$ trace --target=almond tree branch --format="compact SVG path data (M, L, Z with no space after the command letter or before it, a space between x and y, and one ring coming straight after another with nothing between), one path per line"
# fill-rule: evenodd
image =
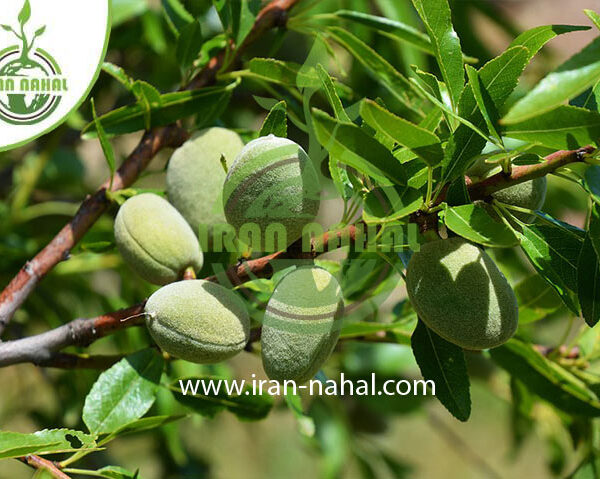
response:
M19 272L0 294L0 337L14 314L36 287L39 281L60 262L68 259L69 253L110 205L105 195L110 183L108 180L96 193L85 200L72 220L56 235L54 239L31 260L27 262ZM164 148L180 146L188 137L187 133L176 124L147 132L131 155L122 164L115 176L112 189L116 190L126 188L134 183L156 154ZM226 68L233 67L239 60L244 50L271 28L285 26L289 10L295 6L299 0L273 0L259 12L252 30L242 44L236 49L232 60ZM190 82L186 89L198 89L215 83L217 74L224 66L226 54L223 50Z
M56 463L35 455L28 455L17 459L36 470L44 470L48 472L53 478L60 479L70 479L70 476L61 471Z
M468 190L472 200L486 199L492 194L503 189L537 178L545 176L569 164L584 161L586 155L592 154L597 149L592 146L587 146L576 150L566 151L558 151L546 157L544 162L538 164L521 166L514 166L510 175L501 172L482 181L468 185Z
M26 362L30 362L40 366L55 367L100 367L99 359L83 359L77 356L57 354L57 352L69 346L86 346L97 339L118 330L142 324L144 302L123 310L90 319L78 319L53 330L36 336L8 342L0 343L0 367ZM326 233L323 237L313 239L310 252L303 252L301 240L297 242L285 251L278 252L233 266L224 273L226 277L214 276L205 278L210 281L228 282L232 285L239 286L254 278L269 277L273 274L272 261L280 259L311 259L329 250L331 234L335 234L338 240L346 239L351 244L355 244L357 230L354 225L333 233ZM549 174L570 163L584 161L585 156L596 151L592 146L570 151L560 151L548 156L545 162L536 165L518 166L513 168L511 175L500 173L478 183L470 184L467 178L469 192L472 199L485 199L492 193L519 183ZM422 215L411 218L418 223L427 224L428 218L435 219L436 215ZM332 242L333 248L337 248L336 244ZM122 320L138 315L126 321ZM440 202L446 195L442 194Z
M145 301L125 309L88 319L77 319L50 331L26 338L0 343L0 368L21 363L32 363L39 366L65 368L99 368L118 358L112 357L81 358L81 356L60 354L57 352L70 346L84 347L105 336L119 330L144 324L144 311ZM226 272L226 278L214 276L205 279L216 283L220 279L236 286L255 278L270 277L273 273L271 262L278 259L290 259L313 258L330 249L329 237L334 234L340 239L345 236L352 245L356 239L356 227L350 226L342 230L325 233L323 237L314 239L311 243L311 252L302 252L302 240L295 243L286 251L279 252L232 266Z

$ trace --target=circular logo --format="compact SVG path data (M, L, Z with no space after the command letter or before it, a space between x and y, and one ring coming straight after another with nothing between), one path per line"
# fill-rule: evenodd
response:
M57 63L48 52L38 49L33 53L16 45L8 48L0 52L0 119L14 125L31 125L42 121L54 112L61 100L64 92L68 89L66 79L61 77L61 70Z
M86 99L99 75L108 45L110 26L111 0L15 0L2 2L0 13L0 151L6 151L26 144L53 130L68 119Z

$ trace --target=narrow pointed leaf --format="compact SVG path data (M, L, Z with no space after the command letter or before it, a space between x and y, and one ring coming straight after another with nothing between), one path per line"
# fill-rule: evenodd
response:
M338 17L358 23L379 31L384 32L425 52L433 55L433 48L429 37L415 28L402 22L383 17L376 16L357 11L345 10L341 10L334 13Z
M314 110L313 115L314 128L319 141L323 147L327 149L329 153L342 163L352 167L364 174L370 176L388 186L391 182L400 185L406 185L406 173L402 166L390 151L356 125L336 120L320 110Z
M508 137L535 143L554 149L574 149L591 144L596 144L600 138L600 113L572 106L561 106L553 110L522 122L506 125L503 129L503 134Z
M580 314L575 295L578 287L577 280L577 266L579 257L585 236L558 225L545 224L535 225L522 225L521 247L538 273L556 290L567 307L576 314Z
M502 120L504 124L510 125L530 119L552 110L570 99L575 97L597 83L600 79L600 38L598 38L566 62L555 71L542 80L530 93L516 103Z
M445 223L447 227L457 234L471 241L485 246L496 247L511 247L517 245L519 241L512 230L503 223L494 220L486 211L483 207L473 204L459 206L448 208L445 213Z
M178 39L175 52L177 61L182 69L188 69L199 56L202 46L203 41L202 30L200 22L196 20L188 24L182 28Z
M405 110L403 113L409 120L420 121L424 115L416 110L411 102L413 95L411 84L406 77L399 72L386 60L373 49L356 37L347 31L337 27L328 27L328 33L333 39L347 50L357 60L368 70L377 81L382 83L397 100L404 106Z
M453 27L450 8L447 0L412 0L415 7L427 29L442 76L449 90L453 105L457 108L464 85L463 57L459 38Z
M513 339L498 348L490 350L490 354L493 360L510 374L520 380L533 392L556 407L568 413L580 416L595 417L600 415L600 402L595 394L579 379L557 363L549 360L536 351L533 346L517 339Z
M579 259L577 272L578 276L578 296L581 307L582 314L587 324L591 327L595 326L600 320L600 261L593 244L592 237L588 234L582 247Z
M594 203L592 206L589 231L589 235L597 255L600 257L600 206L598 203Z
M530 29L520 35L510 44L509 48L512 47L521 45L527 48L529 52L529 59L531 60L546 43L559 35L572 32L589 30L591 28L587 26L561 25L545 25Z
M111 188L114 177L116 169L116 163L114 151L107 137L103 127L97 116L94 100L92 98L91 104L94 123L104 156L110 171L110 186Z
M492 101L498 110L502 107L516 86L519 78L528 61L528 50L521 45L508 50L482 67L478 72L482 84L488 92ZM485 140L467 126L461 125L457 129L449 141L442 164L442 182L450 182L463 175L473 161L476 155L480 154L486 144ZM476 101L471 88L467 86L464 90L459 107L459 112L461 116L480 128L485 127L485 121L478 109Z
M334 112L335 117L340 121L351 122L351 120L346 112L340 99L337 93L333 82L330 76L323 66L320 63L317 67L317 72L326 96Z
M270 111L264 122L259 134L260 137L272 134L278 137L285 138L287 137L287 105L285 101L280 101Z
M425 161L430 166L435 166L439 164L443 157L443 152L440 140L435 134L425 129L399 117L390 112L371 100L366 100L361 103L360 113L363 119L368 125L394 142L408 148Z
M461 421L467 421L471 411L470 384L463 351L460 347L446 341L426 326L423 322L419 321L411 339L413 353L421 371L422 376L427 380L433 380L436 386L436 397L452 415Z
M194 18L186 9L180 0L161 0L163 9L168 23L174 33L178 34L188 25L194 22Z
M592 10L587 9L583 11L586 13L586 14L598 29L600 30L600 15L594 11Z
M479 109L485 120L489 133L495 138L501 142L502 140L496 128L496 125L499 119L499 115L494 104L485 88L482 84L477 70L469 65L467 65L466 68L468 79Z
M151 119L151 127L166 126L176 121L202 112L202 124L207 124L215 120L227 105L233 90L239 84L235 82L223 87L209 87L198 90L178 92L161 95L160 106L150 109ZM116 136L146 129L146 110L142 104L133 104L115 110L99 118L105 130L108 137ZM82 133L85 138L92 138L96 136L95 126L92 122L84 128Z
M378 224L394 222L406 217L420 209L423 204L423 200L421 192L416 189L408 187L390 187L377 188L371 191L365 196L364 203L363 220L368 224Z

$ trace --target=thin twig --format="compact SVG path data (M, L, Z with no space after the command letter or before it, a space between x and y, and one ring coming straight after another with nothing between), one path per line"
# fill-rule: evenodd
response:
M474 183L468 186L469 193L472 200L482 200L487 198L494 193L503 189L528 181L545 176L569 164L584 161L586 155L593 153L596 149L590 145L576 150L566 151L558 151L546 157L544 162L532 165L514 166L510 175L501 172L486 179L480 182Z
M114 357L104 358L88 358L61 354L57 352L71 346L85 347L98 339L116 331L144 324L144 301L128 308L89 319L77 319L50 331L26 338L0 343L0 368L21 363L32 363L39 366L65 368L80 368L97 367L118 359ZM279 259L288 259L313 258L322 253L337 248L339 243L343 244L342 238L347 238L350 245L356 242L356 226L350 226L342 230L326 233L320 238L313 239L309 253L302 252L302 240L297 241L287 250L231 266L226 272L226 277L214 276L204 279L215 282L223 281L236 286L241 285L254 278L269 277L273 274L272 261ZM335 235L341 242L330 242L330 238Z
M71 479L69 476L60 470L56 463L45 459L35 455L28 455L23 457L17 458L22 462L37 470L44 470L48 472L53 477L57 479Z

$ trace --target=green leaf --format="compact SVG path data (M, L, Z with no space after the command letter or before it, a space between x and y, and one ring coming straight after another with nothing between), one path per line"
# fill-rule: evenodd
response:
M396 187L390 186L374 189L365 196L364 203L363 220L368 224L377 224L394 222L406 217L420 209L423 204L423 198L421 192L416 189L408 187Z
M152 111L160 107L162 100L160 92L150 84L144 81L138 80L133 83L131 90L137 100L139 105L143 108L145 129L150 130L152 123Z
M230 395L225 388L226 379L207 376L189 377L181 378L171 384L169 388L174 395L176 400L202 416L213 417L221 411L226 410L234 414L241 420L251 421L264 419L269 413L273 405L273 397L265 392L256 395L249 385L245 385L238 395L234 390ZM189 381L198 386L195 394L190 387L184 396L181 384L187 385Z
M333 81L325 68L320 63L317 67L317 73L326 96L334 112L335 118L341 121L347 122L351 122L351 120L346 112L340 99L336 91Z
M540 144L553 149L576 149L582 146L596 143L600 137L600 114L584 109L571 106L561 106L551 111L522 122L506 125L503 129L503 134L508 137Z
M5 431L0 431L0 459L14 458L31 454L42 455L54 453L73 452L83 449L92 449L97 447L93 437L89 435L79 431L67 429L46 429L31 434L27 434Z
M600 203L600 166L596 165L592 165L587 168L584 177L584 186L586 189L592 196L596 204Z
M446 226L455 233L471 241L485 246L496 247L511 247L518 244L518 239L512 230L506 225L493 219L481 205L470 204L460 206L447 208L445 212L444 219Z
M329 27L328 30L330 36L338 43L342 46L369 71L375 80L382 83L388 90L403 106L405 110L401 113L410 120L419 121L423 118L423 114L415 110L411 103L411 98L406 92L412 92L412 88L411 84L406 77L399 72L386 60L374 50L352 34L345 30L337 27Z
M555 71L542 80L533 90L515 104L503 119L503 123L509 125L522 122L550 111L562 104L567 100L575 97L597 83L600 79L600 38L597 38L581 52L571 58Z
M591 453L577 468L572 474L567 477L567 479L598 479L600 472L600 458Z
M509 48L520 45L526 47L529 52L529 60L531 60L548 41L560 35L571 32L588 30L591 28L587 26L561 25L545 25L543 26L539 26L526 31L518 36L510 45Z
M592 204L590 220L589 235L597 255L600 257L600 205L597 203Z
M516 86L519 78L528 61L528 52L526 48L519 46L508 50L482 67L478 72L481 83L488 93L497 110L502 107ZM481 153L486 143L478 134L465 125L460 125L451 137L445 151L445 155L442 165L442 183L450 182L462 176L477 155ZM485 121L479 110L472 89L469 85L463 92L459 106L459 115L481 128L485 126Z
M484 142L495 142L496 140L488 135L483 129L470 121L454 112L453 109L444 102L438 99L424 88L422 86L415 78L411 78L411 83L429 100L436 106L443 111L447 119L451 119L447 122L451 125L455 124L451 120L453 120L467 127L480 136Z
M199 21L196 20L182 27L176 46L176 58L180 66L183 70L187 70L199 56L202 46L203 38L201 25Z
M141 15L148 10L148 4L146 0L111 0L112 4L111 16L112 18L112 27L115 28L126 22L135 18Z
M125 424L114 431L109 435L115 437L119 435L127 434L145 431L158 428L175 421L177 421L185 417L185 415L165 415L161 416L142 417L144 418L134 420ZM105 444L108 440L103 439L101 444Z
M289 86L295 86L300 83L307 86L316 87L320 87L320 81L317 75L311 70L302 70L302 66L296 63L290 62L286 62L269 58L252 58L249 63L249 69L251 73L272 82Z
M416 320L416 316L410 321L399 321L391 323L361 322L363 321L351 322L345 322L340 333L340 338L348 339L357 338L374 335L382 332L393 333L398 343L409 345L410 343L411 334L414 329Z
M21 26L24 26L29 20L31 16L31 8L29 0L25 0L24 6L22 8L18 16L18 20Z
M104 62L102 66L103 71L110 75L125 87L129 92L133 88L134 81L132 78L128 76L124 69L121 67L108 62Z
M220 87L209 87L198 90L177 92L161 95L159 107L150 108L151 122L150 127L164 126L202 111L202 125L212 122L226 106L231 96L232 91L236 88L239 83L235 82L226 86ZM100 118L100 119L108 137L117 136L146 129L146 109L140 104L134 104L114 110ZM93 123L87 125L82 132L85 139L96 137L96 131Z
M425 161L430 166L435 166L440 163L443 158L443 151L441 145L440 139L433 133L393 114L379 105L375 102L371 100L364 100L361 104L360 113L364 121L378 132L393 141L408 148Z
M480 112L483 116L490 134L502 144L502 139L497 130L496 125L499 119L499 115L497 110L486 89L482 84L476 69L467 64L466 69L470 85Z
M578 296L582 314L585 321L591 327L595 326L600 320L600 262L591 237L588 233L581 249L577 268Z
M354 168L364 174L370 176L384 185L389 185L391 181L399 185L405 185L407 180L405 171L402 166L390 151L356 125L336 120L320 110L313 110L313 117L314 126L318 140L324 148L340 162Z
M599 30L600 30L600 15L594 11L589 9L585 9L584 11L585 13Z
M161 0L164 13L168 24L175 34L179 34L185 27L194 21L194 17L188 12L180 0Z
M138 472L133 473L121 467L117 466L107 466L100 469L95 472L101 475L100 477L108 479L138 479Z
M107 137L103 127L97 116L94 100L92 98L91 104L94 123L104 156L110 171L110 181L109 190L112 189L112 186L116 169L116 163L114 151Z
M125 358L106 371L101 374L86 398L82 417L84 422L92 434L112 433L144 415L154 403L156 391L162 373L164 362L161 356L152 350L143 350Z
M450 206L457 206L466 205L471 203L470 197L464 177L460 177L455 180L449 185L448 190L446 196L446 203Z
M432 55L434 54L430 38L425 34L413 27L402 22L361 12L348 10L340 10L332 14L343 19L349 20L376 30L389 34L389 37L403 41L423 51Z
M577 263L584 240L583 236L573 231L555 224L542 224L538 225L522 225L521 247L538 273L556 290L567 307L576 314L580 313L574 293L577 289Z
M434 52L444 80L449 91L453 106L457 108L464 85L463 57L459 38L453 27L450 8L447 0L411 0L421 18L429 34Z
M424 379L434 381L436 397L452 415L461 421L467 421L471 413L470 385L463 350L459 347L443 339L427 327L423 322L419 321L417 327L412 336L411 343L413 352Z
M232 16L231 7L231 2L228 0L212 0L212 3L221 21L223 28L223 30L227 32L231 29Z
M294 394L288 391L285 395L285 399L288 407L296 419L298 430L303 436L311 438L314 437L315 431L315 427L314 420L309 416L305 414L303 410L301 398L298 394Z
M587 388L585 384L575 376L558 364L547 359L530 345L518 339L512 339L500 347L490 350L491 357L496 363L510 374L520 380L533 392L556 407L570 414L593 417L600 416L600 402L595 394Z
M263 124L259 134L260 137L272 134L278 137L285 138L287 137L287 105L285 101L279 101L270 111Z
M540 275L534 274L520 281L514 288L515 293L519 307L519 324L525 324L540 320L545 318L560 308L563 304L560 298L555 291Z
M256 18L261 8L261 0L230 0L231 18L232 22L233 36L237 46L241 45L252 29Z

